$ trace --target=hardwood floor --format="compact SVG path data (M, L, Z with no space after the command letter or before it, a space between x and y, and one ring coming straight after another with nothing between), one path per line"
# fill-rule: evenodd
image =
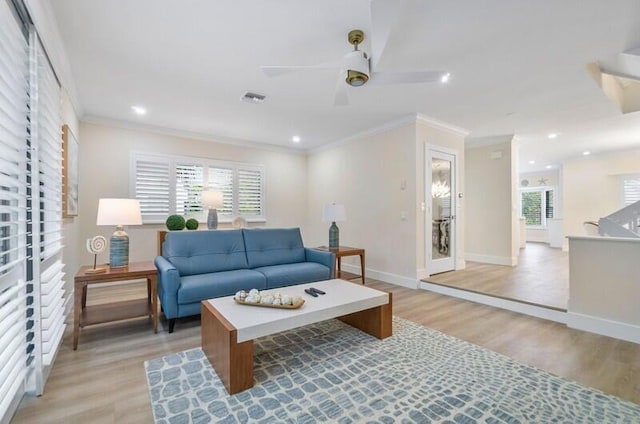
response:
M42 397L25 397L16 414L13 423L145 423L153 421L143 364L145 360L200 346L200 323L198 318L180 319L173 334L167 334L167 322L162 319L158 334L153 334L151 321L145 318L81 329L78 351L72 351L71 324L67 329L63 343ZM511 357L519 361L640 404L640 345L570 329L560 324L420 290L413 290L367 279L367 286L393 292L393 314L441 331ZM146 295L146 285L142 283L118 287L89 289L88 304Z
M519 300L524 302L566 310L569 296L569 262L568 253L559 249L551 248L543 243L527 243L526 248L520 250L518 267L485 264L474 262L467 262L464 270L448 272L431 276L423 280L452 287L509 299Z

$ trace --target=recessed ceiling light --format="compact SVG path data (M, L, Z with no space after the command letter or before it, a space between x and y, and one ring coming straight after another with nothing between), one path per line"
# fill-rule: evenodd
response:
M548 138L550 139L554 139L557 138L559 134L557 133L550 133L549 135L548 133Z
M585 151L584 150L583 155L587 156L585 155L589 155L592 153L589 151Z
M531 164L535 164L535 160L531 160L527 163Z
M449 73L445 73L440 79L441 82L444 83L448 82L450 78L451 74Z
M296 136L298 135L292 137L292 141L295 143L299 143L301 140L300 136Z
M552 165L546 165L545 169L546 168L547 169L551 169L552 167Z
M136 114L139 115L145 115L147 111L146 110L146 109L140 106L131 106L132 111Z

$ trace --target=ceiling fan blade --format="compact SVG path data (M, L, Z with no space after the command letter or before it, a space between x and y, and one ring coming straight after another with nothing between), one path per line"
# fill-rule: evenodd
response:
M282 75L287 73L312 69L340 69L342 64L341 61L335 61L314 65L288 66L260 66L260 68L267 76L272 77Z
M370 36L371 40L371 68L374 69L384 53L387 43L392 35L398 28L401 22L403 22L405 17L414 7L415 0L401 0L397 1L377 0L371 0L370 5L371 32Z
M406 72L388 72L376 72L372 73L371 78L368 84L378 85L387 84L419 83L433 82L440 81L448 74L446 72L438 71L428 71Z
M346 76L345 72L339 72L338 79L336 86L334 101L334 106L346 106L349 102L347 90L347 84L345 80Z

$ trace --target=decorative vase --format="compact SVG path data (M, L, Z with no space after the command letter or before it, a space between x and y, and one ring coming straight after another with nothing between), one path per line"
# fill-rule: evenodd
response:
M329 229L329 248L337 248L339 245L339 230L337 225L336 224L333 220L332 224Z

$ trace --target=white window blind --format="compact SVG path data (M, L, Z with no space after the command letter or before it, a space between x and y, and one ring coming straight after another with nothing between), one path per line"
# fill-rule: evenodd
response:
M183 215L192 215L202 213L201 193L203 189L203 178L204 170L202 166L190 164L176 164L176 183L175 187L176 193L176 213Z
M208 186L223 193L223 207L218 209L217 209L219 216L223 216L232 215L233 211L233 168L213 167L208 167Z
M194 217L202 222L206 221L206 208L202 206L201 196L202 190L215 190L223 192L223 206L217 210L221 221L229 221L236 216L241 216L250 221L258 222L266 220L264 204L264 184L265 174L263 166L252 164L229 162L199 158L181 157L133 153L131 157L132 177L130 183L130 194L140 200L143 219L143 223L153 223L164 222L170 214L179 214L189 218Z
M262 189L263 185L262 180L262 173L259 169L239 168L238 171L238 209L239 215L246 217L258 217L263 215L262 208Z
M27 187L28 89L28 63L29 54L27 40L7 2L0 2L0 244L1 248L0 259L0 421L10 418L25 389L27 369L26 249Z
M640 201L640 175L635 175L631 176L625 176L623 179L623 195L624 207Z
M155 158L152 160L147 160L141 159L134 162L135 168L133 173L136 177L134 191L133 195L140 200L141 208L141 212L144 220L150 222L158 222L166 219L167 213L170 209L170 182L169 161L161 158Z
M32 153L32 196L34 200L32 208L34 251L33 257L34 293L35 346L36 364L46 368L51 366L64 332L67 301L64 288L64 265L62 259L63 240L62 235L62 148L61 89L40 42L36 41L32 43L32 58L36 64L31 66L37 92L31 102L31 113L32 129L31 133Z

